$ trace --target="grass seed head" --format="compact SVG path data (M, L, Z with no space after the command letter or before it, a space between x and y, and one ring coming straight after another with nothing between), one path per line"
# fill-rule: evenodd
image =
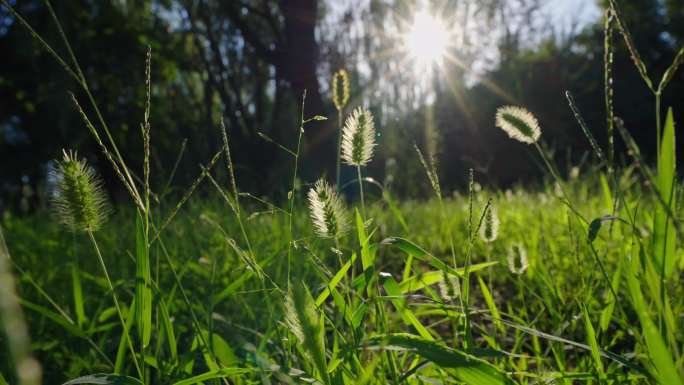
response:
M539 139L541 132L539 122L531 112L522 107L512 106L506 106L498 108L496 115L496 125L507 133L509 137L524 143L530 144L534 143Z
M460 286L459 277L443 272L443 279L439 283L439 287L440 295L445 302L450 302L456 299L460 296Z
M63 151L63 158L57 162L55 169L51 172L55 185L52 197L52 207L57 220L73 231L97 231L106 220L109 210L109 205L100 179L92 167L87 164L85 160L78 159L76 152Z
M525 249L520 243L515 243L511 245L510 244L507 260L510 271L515 274L521 274L525 272L528 267L528 263L527 254ZM516 266L516 258L519 262L521 266Z
M485 243L490 243L497 239L500 222L499 220L497 211L494 205L490 205L486 213L482 224L480 227L480 237Z
M332 79L332 99L333 103L338 111L341 111L345 107L349 100L350 94L350 86L348 74L345 69L341 69L334 73Z
M323 179L319 179L315 184L313 188L309 190L308 195L311 219L314 225L315 232L320 236L326 238L338 238L344 235L349 229L349 222L347 214L342 201L333 188Z
M346 121L343 129L341 146L342 158L347 164L354 166L365 166L371 161L373 154L375 145L375 130L373 116L370 111L363 107L359 107L350 114Z

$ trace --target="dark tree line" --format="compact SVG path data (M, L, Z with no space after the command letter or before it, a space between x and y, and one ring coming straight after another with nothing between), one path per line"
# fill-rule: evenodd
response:
M276 197L283 195L291 166L289 156L258 136L260 131L286 146L295 146L302 93L307 90L306 115L326 115L332 119L306 127L303 181L322 173L333 174L336 114L329 97L329 76L339 68L347 68L352 78L352 105L367 104L378 118L380 151L369 172L381 182L393 173L392 164L400 164L400 175L393 178L392 187L400 194L419 194L424 176L413 151L414 141L437 157L446 186L459 187L468 167L474 167L486 182L502 185L537 179L540 172L525 148L506 139L493 125L494 110L501 104L522 104L537 114L543 126L544 136L561 166L578 163L589 147L565 102L564 90L572 91L592 131L605 144L605 113L603 103L603 20L568 32L544 22L539 0L438 2L431 3L453 25L466 26L455 36L449 53L458 60L448 60L426 87L406 87L415 80L393 27L405 24L414 8L413 2L368 0L341 2L310 0L269 1L263 0L212 1L208 0L108 1L67 0L53 3L100 107L132 168L142 165L142 144L138 127L144 110L144 58L148 44L153 51L152 106L153 177L157 186L165 185L185 138L188 142L172 185L186 186L221 144L218 122L223 117L228 128L241 184L247 190ZM49 164L63 147L74 148L98 166L114 196L125 196L69 99L67 91L74 91L78 99L85 100L77 85L3 6L0 10L0 130L0 207L18 207L28 193L30 207L42 203ZM651 77L657 82L684 41L684 3L680 0L618 0ZM619 34L614 35L615 110L648 154L654 147L654 104L637 73ZM9 1L61 55L67 52L42 0ZM684 75L679 71L663 98L665 106L673 105L676 119L682 121ZM427 94L434 104L424 107Z

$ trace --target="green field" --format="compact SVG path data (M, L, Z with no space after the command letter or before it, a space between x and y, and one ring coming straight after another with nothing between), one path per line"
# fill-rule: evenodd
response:
M447 384L461 381L473 384L511 383L571 383L575 382L644 383L660 373L649 337L637 315L637 306L629 285L630 274L638 274L641 291L649 299L651 321L663 329L662 341L671 342L673 361L678 355L678 316L684 309L681 282L668 281L662 306L655 272L640 269L647 262L649 231L654 203L644 199L648 194L631 167L619 181L625 204L616 215L635 224L607 220L590 243L587 222L613 212L612 192L605 177L567 178L566 190L576 213L563 204L553 183L535 190L474 191L472 217L475 228L489 199L497 210L500 226L496 240L486 244L477 235L469 242L470 201L468 195L455 194L440 204L437 200L394 203L389 196L369 195L366 247L360 246L356 229L341 239L338 254L333 241L316 237L300 195L296 203L290 271L291 288L302 282L315 300L331 286L334 294L309 309L323 325L321 352L332 383L426 383L428 377ZM244 255L247 247L233 212L223 199L205 198L189 202L149 250L153 285L152 339L145 351L145 370L151 383L171 383L205 372L227 378L229 383L296 383L322 377L310 346L298 342L284 316L288 269L288 216L256 202L246 202L241 215L254 257ZM27 219L4 218L2 225L20 278L21 296L34 343L32 347L51 382L59 383L86 373L115 372L135 374L136 368L123 342L120 323L88 237L63 230L44 213ZM96 235L127 318L136 289L135 212L120 206L110 221ZM466 255L472 263L468 301L456 287L443 284L445 269L455 268L463 292ZM370 263L364 270L359 257L343 279L334 279L342 264L365 252ZM521 272L521 262L514 246L524 249L529 267ZM455 266L450 247L450 231L454 244ZM204 348L200 333L209 347ZM640 242L645 248L640 257Z

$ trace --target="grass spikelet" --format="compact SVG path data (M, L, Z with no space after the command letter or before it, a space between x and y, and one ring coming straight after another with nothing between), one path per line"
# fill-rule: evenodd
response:
M334 105L338 111L342 111L348 102L350 97L350 86L348 74L346 70L341 69L333 74L332 81L332 100Z
M498 109L496 115L496 126L505 131L511 138L527 144L535 143L539 139L541 132L539 123L532 113L522 107L512 106L503 106Z
M443 279L439 283L439 290L441 298L446 302L450 302L459 297L461 289L458 276L453 275L443 272Z
M480 237L485 243L490 243L497 239L500 222L498 216L497 211L494 205L490 205L488 210L486 211L483 223L480 227Z
M368 164L371 160L373 155L375 145L375 130L373 116L370 111L362 107L358 107L350 115L347 119L343 128L341 149L342 153L342 158L347 164L360 167Z
M419 157L419 159L425 170L429 181L435 193L440 200L442 195L436 167L436 162L434 158L430 158L430 163L426 160L418 146L414 142L414 147Z
M301 345L306 353L313 362L319 373L320 378L324 384L330 384L327 368L323 335L323 330L319 315L312 297L308 290L302 282L298 282L292 286L286 297L285 304L285 321L290 330L298 340L297 343Z
M319 179L308 193L308 197L311 217L315 231L320 237L337 239L344 235L349 229L349 220L342 201L333 188L323 179Z
M75 152L68 152L64 149L62 160L58 161L52 176L56 182L52 200L52 207L58 221L73 231L82 231L93 232L98 230L106 220L109 211L109 206L100 180L93 168L88 165L85 160L80 160Z
M512 273L517 274L521 274L525 272L528 267L528 263L527 254L525 249L520 243L515 243L510 246L508 252L507 260L509 269ZM518 260L521 266L516 266L516 260Z

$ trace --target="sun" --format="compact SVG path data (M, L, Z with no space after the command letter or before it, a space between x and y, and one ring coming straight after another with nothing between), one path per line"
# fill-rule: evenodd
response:
M425 70L432 66L441 64L447 53L452 34L444 21L426 11L422 10L415 14L413 20L404 36L404 47L407 53L417 66L417 71Z

